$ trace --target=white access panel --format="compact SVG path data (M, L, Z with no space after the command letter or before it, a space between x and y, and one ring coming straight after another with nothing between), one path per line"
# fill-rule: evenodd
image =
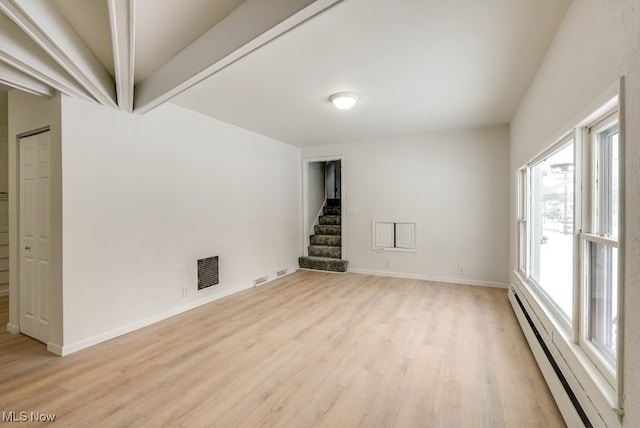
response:
M395 231L394 223L382 222L376 222L374 230L375 235L374 239L375 247L378 248L394 248L394 229Z
M412 249L416 248L416 223L395 223L395 248Z

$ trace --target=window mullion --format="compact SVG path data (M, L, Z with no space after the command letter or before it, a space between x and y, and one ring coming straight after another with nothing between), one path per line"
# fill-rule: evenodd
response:
M574 251L573 266L574 270L573 281L573 297L572 338L574 343L579 345L581 334L581 326L583 318L582 292L584 281L582 262L584 258L583 244L580 237L584 224L584 209L587 198L585 198L585 189L588 193L589 187L586 190L584 183L588 183L588 168L584 168L585 160L588 160L588 150L585 154L585 141L589 141L582 128L574 129L574 139L575 143L574 156L574 222L574 226L576 233L574 233Z

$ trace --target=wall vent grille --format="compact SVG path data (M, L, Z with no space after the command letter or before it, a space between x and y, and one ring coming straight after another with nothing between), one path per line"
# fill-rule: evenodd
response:
M199 290L215 285L219 284L219 269L218 256L210 257L197 260L198 274L198 290Z

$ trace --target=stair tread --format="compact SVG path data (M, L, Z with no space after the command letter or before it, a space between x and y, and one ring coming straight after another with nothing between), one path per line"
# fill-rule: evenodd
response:
M339 235L312 235L310 236L315 236L322 239L340 240L342 237ZM328 245L331 247L335 247L335 245ZM311 244L314 245L324 245L322 244Z
M329 258L325 257L309 256L303 256L298 258L299 266L306 269L325 271L340 272L346 272L348 265L348 261L343 259Z
M341 216L323 216L319 217L319 221L320 225L334 225L338 226L341 225Z
M334 259L341 259L342 252L340 246L320 245L309 245L308 250L308 256L313 257L326 257Z
M339 225L315 225L314 228L315 235L332 235L334 236L341 235L341 226Z
M326 205L323 209L323 215L339 215L341 214L341 210L340 207L326 207Z
M331 258L327 257L313 256L304 256L300 258L319 261L334 262L346 262L346 260L342 259Z

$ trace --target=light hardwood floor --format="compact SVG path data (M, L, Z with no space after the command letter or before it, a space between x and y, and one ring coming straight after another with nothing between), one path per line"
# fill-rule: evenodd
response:
M341 275L301 271L271 283L212 303L138 331L62 358L47 353L44 345L23 336L0 331L0 411L56 413L56 425L66 426L309 427L562 427L563 422L516 321L505 290L349 274ZM7 324L7 297L0 298L0 325Z

